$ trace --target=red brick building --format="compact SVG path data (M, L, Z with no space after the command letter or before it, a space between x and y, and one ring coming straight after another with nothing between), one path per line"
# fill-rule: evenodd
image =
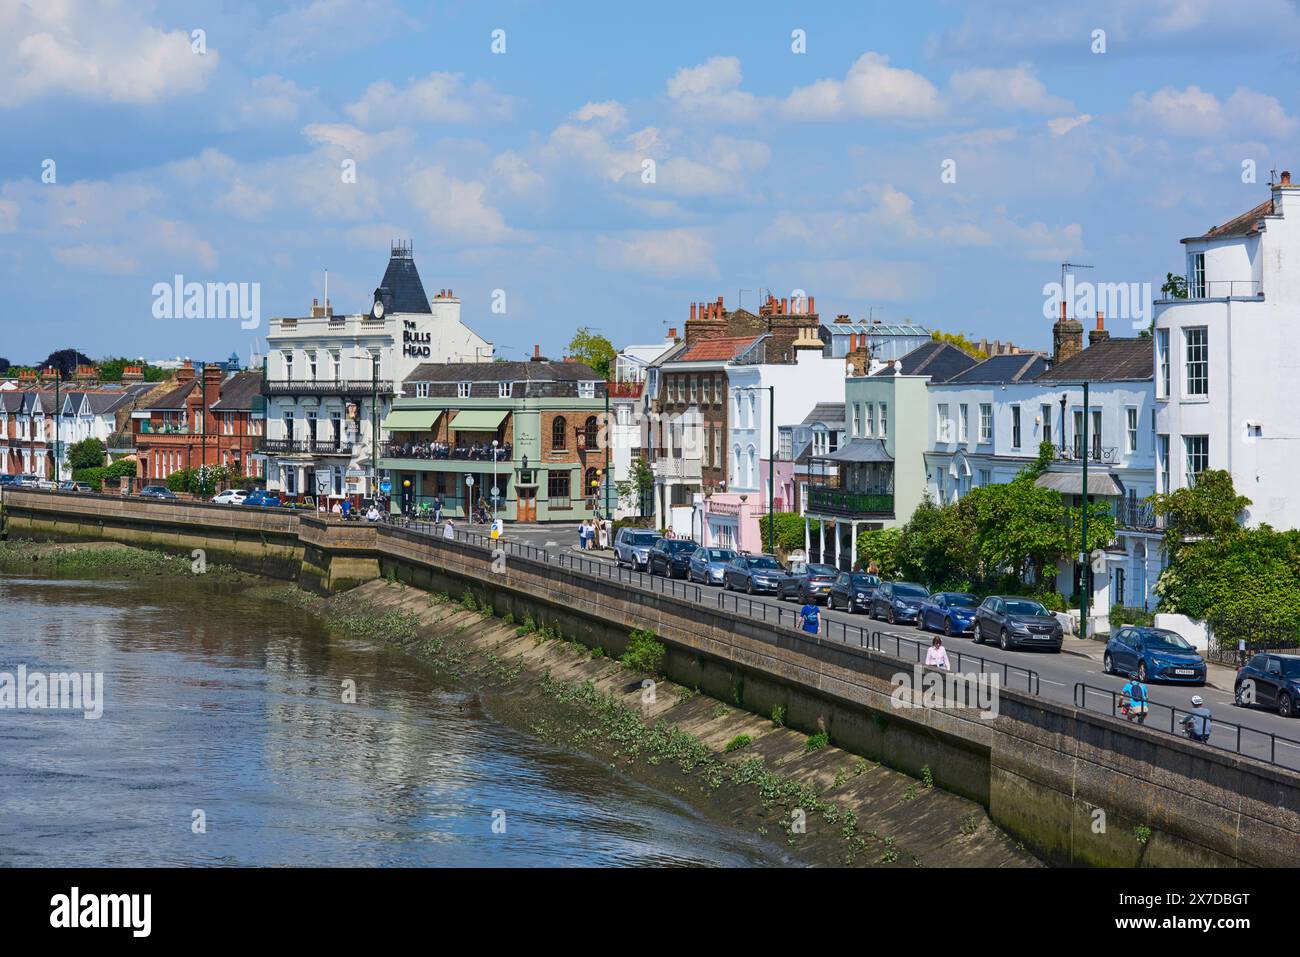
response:
M160 483L173 473L206 464L224 466L239 474L261 477L261 461L253 459L264 434L264 405L260 394L262 377L259 371L240 372L227 376L220 366L208 365L198 377L188 361L179 371L173 388L145 403L132 415L140 479Z

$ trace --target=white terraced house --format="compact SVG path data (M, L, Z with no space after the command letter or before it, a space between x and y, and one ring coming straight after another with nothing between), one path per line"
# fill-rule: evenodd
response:
M1284 171L1266 201L1202 235L1181 240L1186 250L1187 297L1156 301L1154 310L1157 483L1161 491L1189 487L1206 468L1229 471L1238 492L1253 500L1245 519L1251 527L1265 522L1279 529L1300 528L1300 497L1295 492L1295 477L1300 470L1300 433L1292 409L1300 328L1300 189Z

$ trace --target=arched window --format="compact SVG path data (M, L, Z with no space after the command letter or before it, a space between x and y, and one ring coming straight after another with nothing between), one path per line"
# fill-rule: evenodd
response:
M598 439L599 431L597 418L594 415L587 418L584 429L584 447L587 449L596 449L598 446Z
M562 450L567 449L567 424L566 419L562 416L558 416L553 420L552 431L552 448L556 450Z
M598 470L594 467L586 469L583 492L587 496L595 498L599 491L598 481L599 481Z

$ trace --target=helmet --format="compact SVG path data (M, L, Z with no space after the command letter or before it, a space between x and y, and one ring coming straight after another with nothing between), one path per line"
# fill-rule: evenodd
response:
M1140 676L1138 672L1134 672L1129 675L1130 679L1134 681L1140 681Z
M1203 698L1199 695L1193 695L1191 699L1191 705L1198 707L1203 704Z

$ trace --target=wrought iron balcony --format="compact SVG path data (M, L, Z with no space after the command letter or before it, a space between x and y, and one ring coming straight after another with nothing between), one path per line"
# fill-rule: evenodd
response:
M257 451L268 454L296 454L300 453L329 455L334 454L351 454L353 450L353 442L316 439L275 439L263 438L260 443Z
M1119 527L1140 530L1162 530L1164 526L1164 517L1156 513L1151 501L1139 502L1121 498L1116 503L1115 512L1116 522Z
M854 518L892 518L894 513L894 496L892 491L883 489L858 491L815 485L809 488L807 510L811 513L826 514Z
M1104 447L1098 441L1091 441L1087 461L1103 464L1119 464L1123 458L1118 448ZM1077 438L1071 445L1054 447L1053 451L1055 460L1073 462L1082 461L1084 457L1082 453L1082 444Z
M376 390L381 395L390 395L393 391L393 383L389 380L379 380L377 383L370 379L360 380L263 380L261 394L265 396L276 395L302 395L315 396L334 395L365 396Z

